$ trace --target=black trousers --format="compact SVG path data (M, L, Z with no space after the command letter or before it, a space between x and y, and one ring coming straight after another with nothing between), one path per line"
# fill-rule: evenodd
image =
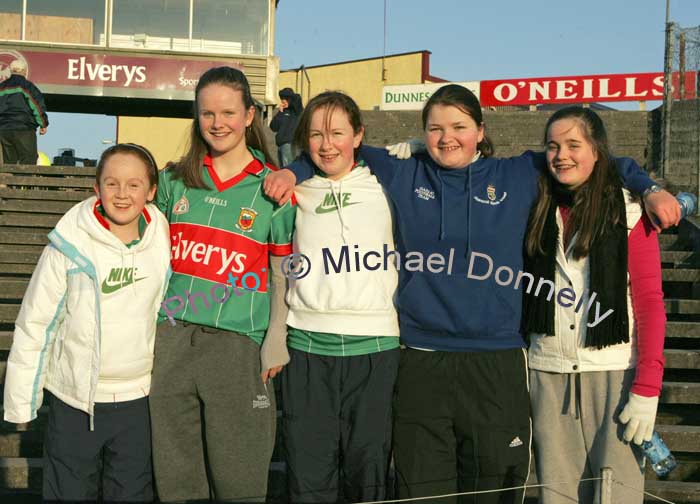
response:
M153 500L153 484L151 454L151 439L147 398L123 402L95 404L94 431L89 431L89 415L82 411L71 407L48 393L50 410L44 446L43 497L45 502L93 502L97 501L101 479L102 499L104 503L149 502Z
M0 130L0 144L2 145L3 163L8 164L21 164L36 165L38 156L36 131L32 129L24 130Z
M284 451L287 463L290 502L336 502L343 498L350 502L384 500L391 447L391 404L399 357L398 349L357 356L343 357L322 356L290 349L291 360L281 375L281 387L284 413L283 434Z
M521 349L481 352L431 352L412 349L402 349L394 403L394 456L399 498L409 498L488 490L524 485L529 475L531 434L526 353ZM422 501L443 504L447 502L509 504L522 502L523 490Z

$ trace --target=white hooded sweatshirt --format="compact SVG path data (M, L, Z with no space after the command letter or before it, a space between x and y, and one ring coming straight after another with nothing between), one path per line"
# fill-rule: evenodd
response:
M294 252L304 254L310 260L310 269L307 275L298 279L291 278L286 298L289 308L287 323L291 327L311 331L336 334L366 336L400 336L394 300L398 282L398 275L393 257L384 251L395 251L391 209L382 187L366 166L357 166L340 180L333 180L316 175L295 188L298 207L295 225Z
M15 423L23 423L34 419L42 403L44 387L66 404L86 412L92 417L95 402L120 402L148 396L150 387L157 313L169 274L170 246L167 219L154 205L148 204L143 212L147 225L140 241L129 248L108 230L97 210L97 198L91 197L75 206L64 215L49 235L50 243L43 251L25 294L15 327L12 347L8 361L4 394L4 420Z

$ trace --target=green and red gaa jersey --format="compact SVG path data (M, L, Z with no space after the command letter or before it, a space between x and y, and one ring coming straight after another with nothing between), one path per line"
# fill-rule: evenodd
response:
M247 335L260 344L269 321L268 254L287 255L292 253L291 241L296 209L294 200L281 207L265 196L262 187L263 178L275 168L265 163L261 153L250 148L255 159L239 174L224 182L219 179L208 156L204 159L203 179L211 189L187 188L181 179L173 179L173 172L169 169L161 170L156 202L170 222L172 276L165 296L166 306L174 319L236 332ZM233 279L238 288L234 291L229 283ZM166 320L166 313L161 310L159 319ZM184 306L173 314L181 301Z

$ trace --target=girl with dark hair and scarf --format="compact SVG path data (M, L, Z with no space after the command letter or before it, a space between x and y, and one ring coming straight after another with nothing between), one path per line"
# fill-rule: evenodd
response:
M537 283L541 278L550 282L557 302L545 287L542 292L526 289L523 301L523 332L529 335L530 388L539 483L566 481L572 483L542 488L541 503L594 502L596 484L577 480L597 477L602 467L612 467L615 479L624 484L614 487L614 502L624 504L640 504L643 500L644 477L641 451L633 447L651 439L662 381L665 320L658 239L639 202L624 189L610 153L604 124L595 112L579 107L569 107L555 112L547 123L545 139L547 170L540 175L538 200L531 212L525 246L525 267Z

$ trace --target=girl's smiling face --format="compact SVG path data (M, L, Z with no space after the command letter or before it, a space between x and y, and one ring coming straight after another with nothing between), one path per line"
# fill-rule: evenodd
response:
M321 107L313 112L310 123L308 145L309 153L315 165L327 175L329 179L338 180L351 171L355 163L354 151L361 143L364 131L363 129L355 133L346 112L338 108Z
M246 110L242 91L233 89L229 86L218 84L210 84L200 90L197 97L197 104L199 127L202 136L209 147L212 156L222 155L239 148L246 148L245 136L246 128L252 124L255 112L254 106Z
M149 169L141 159L134 154L124 153L116 153L109 157L105 163L99 181L94 187L95 193L101 201L107 221L117 226L138 226L138 218L147 202L152 200L156 191L156 186L151 184L149 178Z
M442 167L451 169L464 168L470 164L477 150L477 146L484 138L484 125L477 125L473 118L456 106L436 104L431 107L427 118L425 132L425 141L427 150L432 159Z
M598 159L597 152L591 143L582 132L580 122L570 117L554 121L548 129L547 134L546 155L548 170L558 182L572 189L576 188L586 182L591 175Z

